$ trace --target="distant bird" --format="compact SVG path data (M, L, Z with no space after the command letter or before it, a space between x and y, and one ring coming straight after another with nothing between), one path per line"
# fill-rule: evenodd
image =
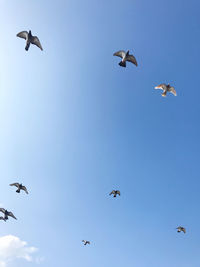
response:
M113 56L117 56L122 58L122 59L119 63L120 66L122 67L126 67L126 61L128 61L136 65L137 67L138 65L136 59L134 56L129 54L129 49L126 53L124 50L121 50L113 54Z
M120 191L118 190L114 190L108 195L112 195L113 193L113 197L116 197L118 193L119 197L120 195Z
M17 38L18 37L22 38L26 40L26 43L25 50L28 51L30 44L33 44L40 48L42 51L43 49L40 42L38 37L36 36L32 36L32 34L30 30L28 31L30 32L24 31L20 32L17 34Z
M184 227L180 226L176 228L178 233L182 232L181 231L185 233L186 233L186 229Z
M4 220L6 222L7 219L3 218L5 217L0 216L0 220Z
M8 211L3 208L0 208L0 212L4 213L4 219L7 220L8 220L8 216L9 216L17 220L17 219L14 215L13 213Z
M168 91L169 92L173 94L175 95L173 96L177 96L177 94L174 87L170 86L170 84L167 84L167 86L164 82L163 84L161 84L155 87L155 89L159 89L163 90L163 92L162 96L165 97Z
M20 193L20 190L23 190L28 194L27 188L21 184L17 183L12 183L14 184L10 184L10 186L15 186L19 189L16 190L17 193Z
M82 241L84 244L85 245L90 244L90 241L82 240Z

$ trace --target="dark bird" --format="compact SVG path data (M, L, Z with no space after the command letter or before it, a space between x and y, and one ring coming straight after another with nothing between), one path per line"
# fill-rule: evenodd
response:
M116 197L118 193L119 197L120 195L120 191L118 190L114 190L108 195L112 195L113 193L113 197Z
M28 194L27 188L21 184L17 183L12 183L14 184L10 184L10 186L15 186L19 189L16 190L17 193L20 193L20 190L23 190Z
M165 97L166 97L167 92L169 92L173 94L175 96L177 96L177 94L174 87L170 86L170 84L167 84L167 85L163 83L164 84L161 84L155 87L155 89L159 89L163 90L162 96Z
M0 212L4 213L4 219L7 220L8 220L8 216L9 216L17 220L17 219L14 215L13 213L8 211L3 208L0 208Z
M23 31L17 34L17 38L18 37L22 38L26 40L26 43L25 50L28 51L30 44L37 45L35 46L39 47L42 51L43 49L40 42L38 37L36 36L32 36L32 34L30 30L28 31L30 32L24 31Z
M82 241L84 244L85 245L90 244L90 241L82 240Z
M180 226L176 228L178 233L182 232L181 231L185 233L186 233L186 229L184 227Z
M124 50L121 50L113 54L113 56L117 56L122 58L122 59L119 63L120 66L122 67L126 67L126 61L128 61L136 65L137 67L138 65L136 59L134 56L129 54L129 49L126 53Z
M7 219L3 218L5 217L0 216L0 220L4 220L6 222Z

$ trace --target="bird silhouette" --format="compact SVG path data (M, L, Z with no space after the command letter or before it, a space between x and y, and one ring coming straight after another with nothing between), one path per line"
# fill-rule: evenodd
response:
M120 50L120 51L114 53L113 56L117 56L123 59L119 62L119 65L122 67L126 67L126 61L130 62L136 65L137 67L138 65L136 59L134 56L129 54L129 49L126 53L124 50Z
M30 32L24 31L20 32L17 34L17 38L18 37L22 38L26 40L26 44L25 49L27 51L29 50L30 44L37 45L35 46L39 47L42 51L43 49L40 42L38 37L37 36L33 36L30 30L28 31Z
M9 216L17 220L17 219L12 212L10 212L3 208L0 208L0 212L4 213L4 219L7 220L8 220L8 216Z
M113 197L116 197L118 193L119 197L120 195L120 191L118 190L113 190L112 193L111 191L109 195L112 195L113 193Z
M163 84L161 84L155 87L155 89L159 89L163 90L162 96L165 97L166 97L167 92L169 92L173 94L175 96L177 96L177 94L174 88L175 87L170 86L170 84L167 84L167 86L164 82Z
M23 190L28 194L27 188L21 184L17 183L13 183L9 185L11 186L15 186L19 189L16 190L17 193L20 193L20 190Z
M85 245L90 244L90 241L82 240L82 241L84 244Z
M180 233L182 231L184 233L186 233L186 229L184 227L180 226L176 228L178 233Z

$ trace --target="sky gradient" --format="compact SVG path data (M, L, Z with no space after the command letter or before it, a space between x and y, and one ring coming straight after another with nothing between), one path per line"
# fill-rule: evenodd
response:
M18 237L37 249L31 262L21 259L15 259L7 263L6 267L16 267L35 266L39 260L39 266L100 267L104 266L159 267L199 267L200 263L199 195L200 126L199 121L200 107L199 102L200 22L199 12L200 4L199 0L167 0L128 0L122 1L60 0L54 1L40 0L0 0L1 46L0 75L0 204L14 213L18 220L1 221L0 237L11 235ZM18 32L29 29L40 38L44 51L40 51L37 47L31 46L28 52L24 51L25 41L15 36ZM128 50L134 54L138 62L137 68L129 63L125 69L118 66L119 58L113 57L113 53L121 49ZM159 90L154 90L155 86L163 82L172 84L177 92L177 98L170 94L164 99ZM19 181L26 185L31 194L17 194L8 184ZM118 189L122 192L119 198L114 199L108 195L112 189ZM188 234L177 234L175 228L180 225L185 226ZM82 246L81 239L91 240L91 246Z

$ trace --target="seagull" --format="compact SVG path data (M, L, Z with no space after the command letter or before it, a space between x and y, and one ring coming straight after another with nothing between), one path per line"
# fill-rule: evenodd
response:
M14 215L13 213L8 211L3 208L0 208L0 212L4 213L4 219L7 220L8 220L8 216L9 216L17 220L17 219Z
M182 232L181 231L185 233L186 233L186 229L184 227L180 226L176 228L178 233Z
M6 222L7 219L3 218L5 217L0 216L0 220L4 220Z
M120 51L114 53L113 56L117 56L122 58L122 59L119 64L122 67L126 67L126 61L128 61L136 65L137 67L138 65L136 59L134 56L129 54L129 49L126 53L124 50L120 50Z
M90 241L82 240L82 241L84 244L85 245L90 244Z
M17 34L17 38L18 37L22 38L26 40L26 43L25 50L28 51L30 44L33 44L40 48L42 51L43 49L40 42L38 37L36 36L32 36L32 34L30 30L28 31L30 32L24 31L20 32Z
M174 94L174 96L177 96L177 94L174 87L170 86L170 84L167 84L167 86L164 82L163 84L161 84L155 87L155 89L159 89L163 90L163 92L162 96L165 97L166 97L167 92L172 92L170 93Z
M108 195L112 195L113 193L113 197L116 197L118 193L119 197L120 195L120 191L118 190L114 190Z
M10 184L10 186L15 186L19 189L16 190L17 193L20 193L20 190L23 190L28 194L27 188L21 184L17 183L12 183L14 184Z

